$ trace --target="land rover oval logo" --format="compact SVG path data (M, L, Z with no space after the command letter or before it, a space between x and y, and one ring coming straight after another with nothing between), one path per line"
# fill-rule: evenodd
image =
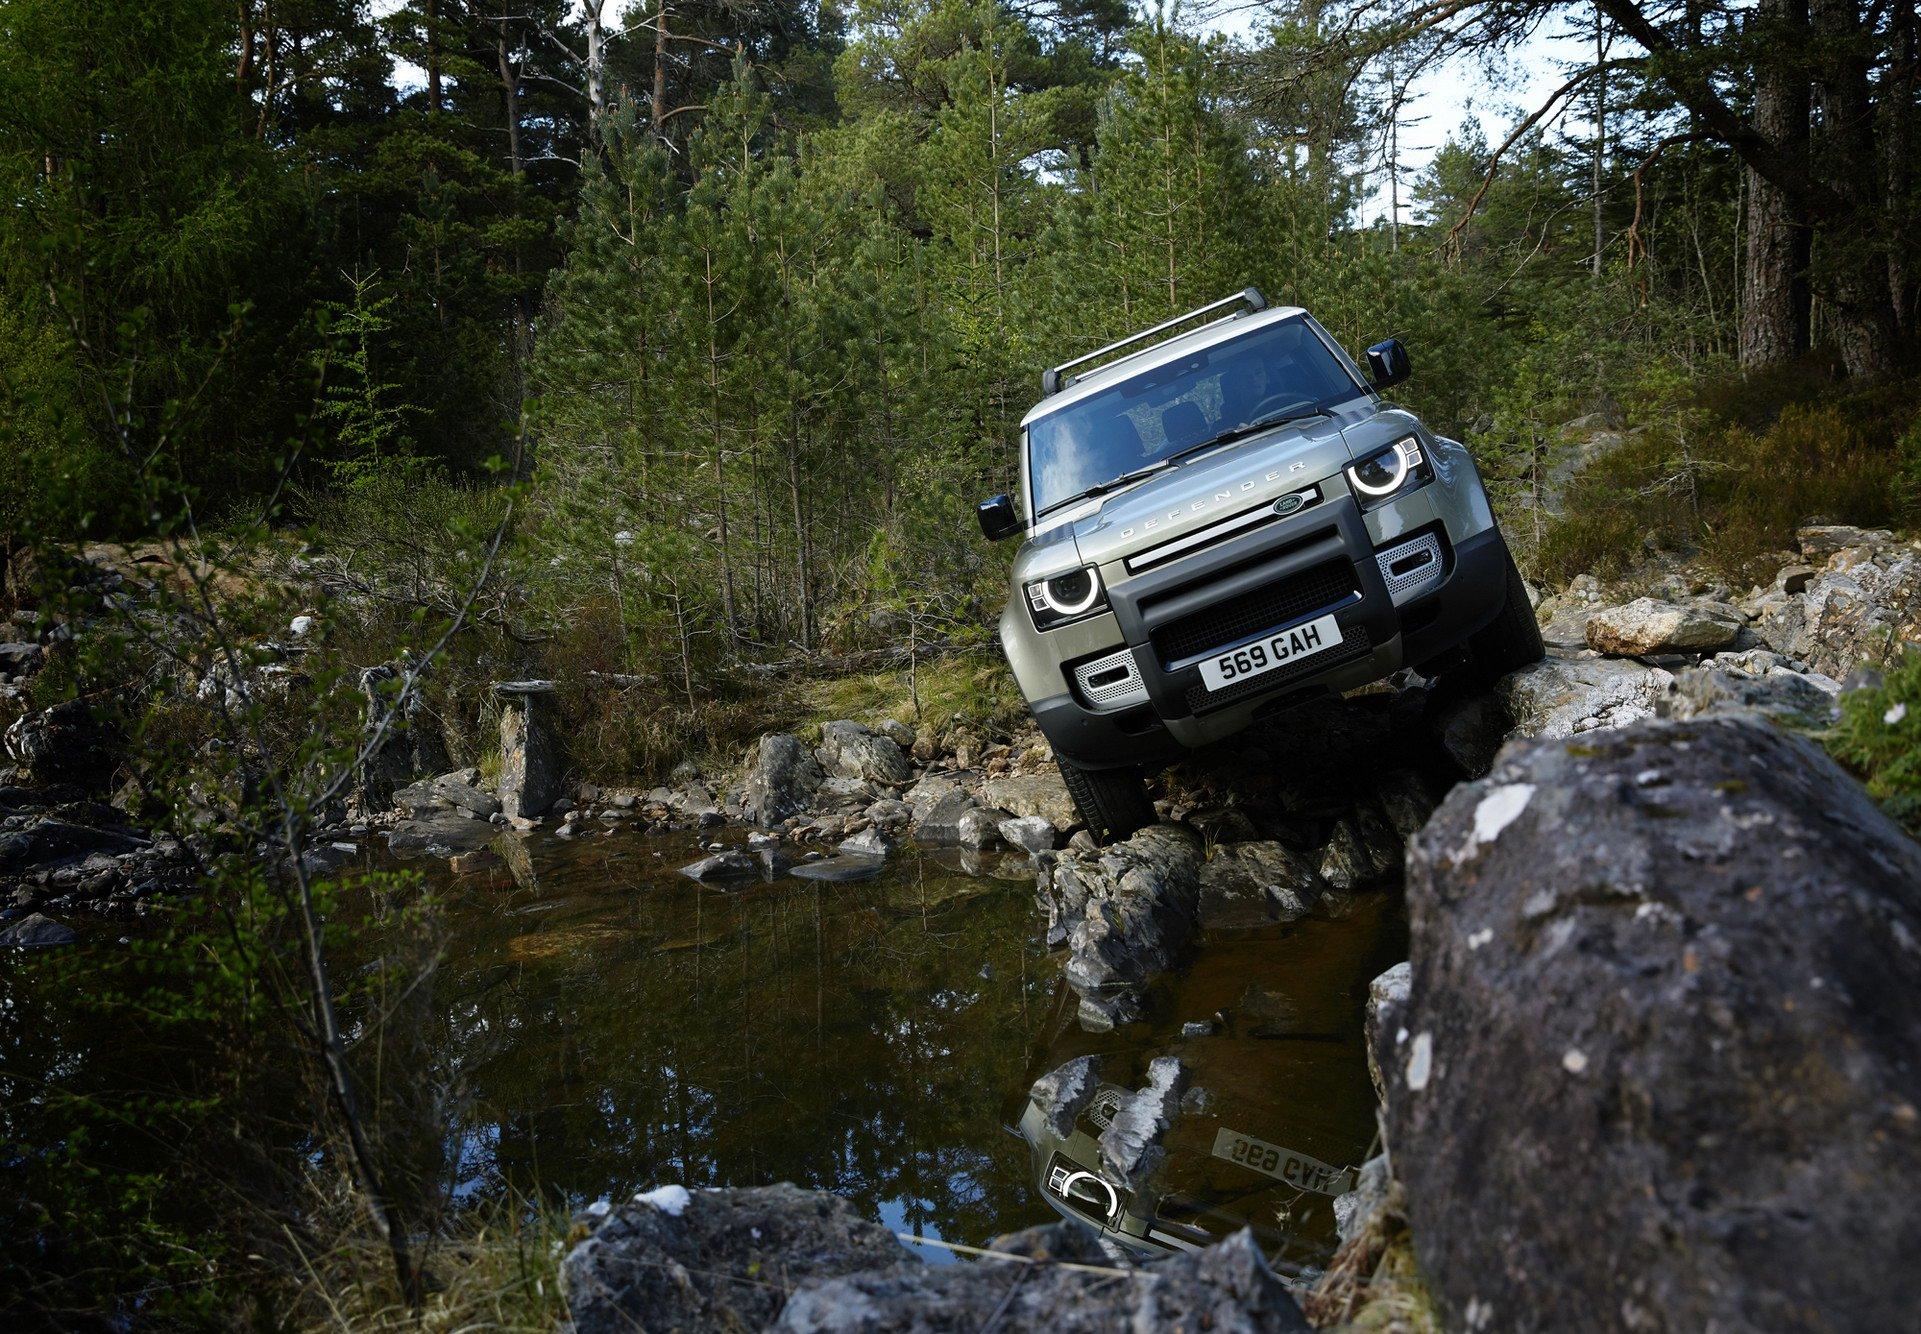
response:
M1305 502L1302 496L1297 493L1290 493L1279 498L1274 504L1273 509L1279 515L1284 516L1292 514L1299 510Z

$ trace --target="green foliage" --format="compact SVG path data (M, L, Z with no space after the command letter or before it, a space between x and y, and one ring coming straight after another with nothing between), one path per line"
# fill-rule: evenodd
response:
M1892 816L1917 835L1921 835L1921 654L1910 654L1888 669L1881 684L1873 688L1849 691L1841 699L1841 719L1826 741L1831 752L1861 778L1870 792Z
M367 482L398 457L410 453L410 443L404 433L406 420L418 408L396 400L397 384L384 378L376 362L376 344L391 331L392 296L374 295L378 274L349 274L349 299L323 302L319 311L321 346L313 358L322 393L313 417L331 432L334 443L331 464L337 483L348 487Z
M1912 511L1914 493L1902 477L1902 457L1894 442L1912 408L1912 387L1828 396L1820 405L1789 403L1760 431L1728 419L1711 405L1724 397L1717 387L1704 395L1666 369L1651 370L1627 408L1630 430L1623 444L1582 469L1567 485L1564 517L1549 528L1540 546L1537 569L1550 580L1582 572L1619 573L1646 547L1698 552L1731 577L1763 578L1792 546L1795 528L1812 522L1844 522L1873 526L1891 524Z

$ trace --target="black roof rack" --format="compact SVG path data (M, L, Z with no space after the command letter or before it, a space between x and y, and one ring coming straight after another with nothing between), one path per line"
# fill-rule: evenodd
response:
M1233 306L1246 305L1246 311L1236 311L1225 319L1266 310L1269 302L1257 288L1251 286L1230 297L1207 304L1086 354L1044 371L1042 377L1043 396L1051 396L1066 388L1076 378L1065 373L1112 353L1150 339L1187 322Z

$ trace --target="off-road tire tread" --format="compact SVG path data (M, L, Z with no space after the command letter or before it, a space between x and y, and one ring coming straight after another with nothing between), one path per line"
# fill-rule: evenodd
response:
M1097 841L1103 844L1125 838L1158 819L1140 771L1129 768L1106 770L1084 770L1064 760L1056 760L1064 783L1082 818Z
M1511 554L1503 551L1506 568L1505 600L1501 611L1491 623L1470 637L1469 644L1477 674L1489 682L1544 659L1546 652L1537 617L1528 601L1526 587Z

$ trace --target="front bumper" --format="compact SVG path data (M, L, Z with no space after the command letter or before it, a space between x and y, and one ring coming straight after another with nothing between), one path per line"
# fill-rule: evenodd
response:
M1489 525L1455 540L1440 517L1413 532L1397 525L1384 543L1350 496L1341 495L1296 520L1209 548L1203 578L1177 564L1130 578L1109 588L1109 600L1146 699L1136 706L1113 710L1092 709L1067 689L1032 704L1037 721L1057 754L1084 769L1164 764L1185 750L1226 738L1267 715L1308 699L1353 689L1444 654L1495 618L1506 596L1506 551L1498 530ZM1331 611L1343 635L1336 648L1221 691L1206 691L1198 663L1222 651ZM1389 587L1377 555L1432 534L1443 565L1441 575L1398 593Z

